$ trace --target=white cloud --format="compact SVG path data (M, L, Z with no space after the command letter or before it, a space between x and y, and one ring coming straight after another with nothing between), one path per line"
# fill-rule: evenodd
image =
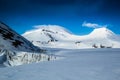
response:
M107 25L100 25L95 23L83 22L82 26L85 27L92 28L96 28L107 27Z
M38 29L42 27L45 27L49 25L36 25L34 26L33 27L33 28Z

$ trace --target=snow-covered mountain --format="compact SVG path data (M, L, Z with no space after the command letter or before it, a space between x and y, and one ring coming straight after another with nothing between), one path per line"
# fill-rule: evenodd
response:
M23 34L24 37L29 40L35 45L41 47L59 48L75 49L86 48L120 48L120 37L118 36L110 30L105 27L99 28L94 29L90 34L81 36L79 35L75 35L71 33L71 32L64 28L60 26L54 25L41 25L40 27L33 30L28 31Z
M2 65L4 64L6 66L15 66L24 64L28 64L30 63L44 61L54 59L54 58L49 55L43 53L45 53L45 50L38 48L40 47L35 46L29 41L14 31L9 27L5 24L1 22L0 23L0 66L2 63Z

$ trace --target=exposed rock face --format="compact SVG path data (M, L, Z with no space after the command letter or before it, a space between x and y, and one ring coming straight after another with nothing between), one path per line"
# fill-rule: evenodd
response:
M34 51L41 50L39 48L35 46L30 42L26 39L14 31L8 26L5 24L1 22L0 23L0 48L8 49L9 50L15 50L30 51Z

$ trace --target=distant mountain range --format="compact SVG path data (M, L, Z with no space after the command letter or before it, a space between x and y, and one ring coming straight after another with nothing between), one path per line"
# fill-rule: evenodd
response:
M35 45L39 47L56 48L60 48L73 49L90 48L120 48L120 36L117 35L113 32L105 27L99 28L94 29L90 34L86 35L81 35L83 36L77 35L72 34L69 30L68 30L60 26L52 25L41 25L39 28L25 32L22 36L23 36L30 41Z

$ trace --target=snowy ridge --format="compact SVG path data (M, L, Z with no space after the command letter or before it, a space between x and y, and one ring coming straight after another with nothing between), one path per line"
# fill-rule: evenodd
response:
M36 29L29 31L25 32L23 35L26 39L30 40L33 44L39 47L43 47L56 48L60 48L73 49L90 48L120 48L120 37L118 36L110 30L105 27L99 28L94 29L90 34L81 36L79 35L75 35L68 32L68 30L63 28L63 27L55 25L51 26L53 25L43 25L45 26L40 26Z

